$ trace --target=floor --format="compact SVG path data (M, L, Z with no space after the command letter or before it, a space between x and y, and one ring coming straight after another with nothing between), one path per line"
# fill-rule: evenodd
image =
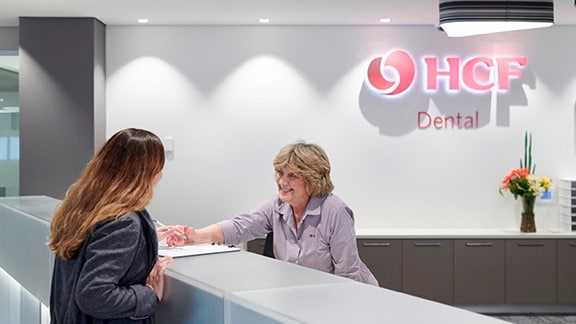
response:
M576 324L576 315L561 316L541 315L530 316L512 315L507 315L505 316L493 316L495 317L508 322L518 324L572 324L572 323Z

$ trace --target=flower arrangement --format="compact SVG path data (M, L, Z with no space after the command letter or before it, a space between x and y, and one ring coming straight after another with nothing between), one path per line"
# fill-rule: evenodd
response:
M524 160L520 159L520 168L512 170L504 179L500 188L499 191L502 196L504 191L508 191L513 195L516 200L519 197L537 197L550 190L551 184L551 179L541 176L534 175L535 169L535 164L532 166L532 156L531 152L532 146L532 135L525 132L524 145Z
M504 191L508 191L516 198L521 197L522 205L522 209L520 231L528 233L532 232L536 232L536 226L534 212L536 197L550 190L551 180L545 177L534 175L536 164L532 165L532 156L531 152L532 146L532 135L526 132L524 139L524 159L520 161L520 168L513 170L505 177L499 191L502 196Z
M502 193L507 190L513 195L516 200L519 197L534 197L539 196L548 191L551 185L551 180L545 177L531 174L529 168L520 168L511 171L504 179L500 190L501 195Z

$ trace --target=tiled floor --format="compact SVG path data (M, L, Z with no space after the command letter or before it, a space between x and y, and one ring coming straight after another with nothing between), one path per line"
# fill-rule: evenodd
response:
M494 316L494 317L516 324L576 324L576 315L562 316L549 316L545 315L539 316L528 316L512 315L507 316Z

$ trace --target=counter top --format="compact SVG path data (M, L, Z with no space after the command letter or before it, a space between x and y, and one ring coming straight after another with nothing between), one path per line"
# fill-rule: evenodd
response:
M501 323L492 318L382 288L366 285L344 278L243 251L176 259L167 269L165 298L158 308L157 316L158 322L175 323L244 323L248 319L256 319L260 323L276 323L289 319L297 323L348 323L358 318L364 323L389 319L393 322L427 322L431 319L441 319L445 323ZM44 196L0 198L0 244L6 248L0 250L0 267L12 276L43 303L48 303L53 256L46 247L45 239L48 234L48 225L59 200ZM518 229L372 229L357 229L357 238L362 239L556 239L561 238L576 239L576 233L551 230L541 230L535 233L520 233ZM22 233L27 233L28 239L12 249L12 243L18 241ZM419 312L406 312L406 309L419 309Z
M366 323L399 322L422 323L436 322L449 323L504 323L500 320L383 288L368 285L345 278L244 251L178 258L167 268L164 299L158 306L156 317L158 323L188 324L193 323L235 324L240 323L308 323L329 324L359 322ZM43 304L48 305L53 256L46 246L50 218L59 201L45 196L4 198L0 199L0 267L15 279ZM394 235L405 238L407 234L421 236L422 232L406 231L371 231L363 233L369 236ZM443 233L426 231L436 236ZM27 239L21 240L25 232Z
M505 322L495 318L489 317L391 290L368 285L357 282L350 282L327 285L312 285L240 292L230 294L227 299L229 303L227 307L230 323L306 323L325 324L346 323L400 323L423 324L435 323L450 324L504 324ZM264 314L273 321L254 316L255 313Z
M27 214L35 218L49 223L57 206L61 201L47 196L25 196L21 197L0 197L0 203L6 206Z
M192 323L224 323L231 324L260 323L264 324L291 323L325 324L354 323L422 323L441 322L445 324L472 324L505 323L497 319L403 293L358 282L345 278L244 251L193 256L175 259L166 272L167 278L165 299L158 305L157 322L162 323L187 324Z

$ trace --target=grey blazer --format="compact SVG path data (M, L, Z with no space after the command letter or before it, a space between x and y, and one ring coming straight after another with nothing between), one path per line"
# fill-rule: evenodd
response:
M130 212L116 220L107 220L96 225L91 235L87 238L75 259L64 260L56 256L51 285L50 303L51 323L56 324L111 323L155 323L155 313L157 302L156 292L145 286L146 280L158 257L158 243L154 225L147 211Z

